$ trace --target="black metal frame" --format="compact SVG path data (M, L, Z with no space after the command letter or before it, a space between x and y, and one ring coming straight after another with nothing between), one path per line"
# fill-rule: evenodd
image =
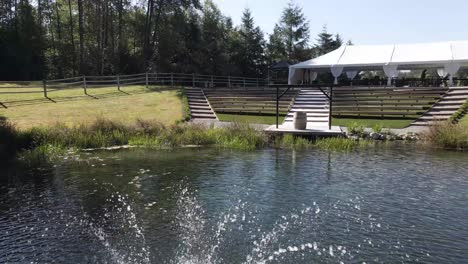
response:
M332 84L325 86L330 88L330 92L328 95L322 88L324 87L321 85L312 85L308 84L310 85L272 85L268 86L271 87L276 88L276 127L278 130L279 126L279 101L290 89L295 88L317 88L326 96L329 101L329 129L331 129L332 117L333 91L333 87L334 85ZM280 94L279 93L279 89L282 88L288 88Z

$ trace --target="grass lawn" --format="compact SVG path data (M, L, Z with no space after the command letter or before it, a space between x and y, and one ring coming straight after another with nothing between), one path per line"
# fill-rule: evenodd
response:
M267 124L276 124L276 116L262 115L246 115L224 114L220 114L218 113L217 115L220 121L238 122L243 123L248 123ZM283 121L285 116L280 116L279 121L280 125Z
M384 128L403 128L409 125L414 120L408 119L370 119L360 118L362 119L354 118L333 118L332 123L333 125L342 126L348 126L353 123L357 123L362 126L371 128L377 125L381 126ZM247 115L223 114L217 114L218 118L222 121L239 122L248 123L271 124L276 124L276 116ZM280 116L280 125L283 121L285 116ZM468 125L468 119L467 121L467 127Z
M371 128L375 126L376 125L378 125L384 128L403 128L407 126L413 122L415 120L407 119L376 119L354 118L333 118L332 120L332 124L334 125L347 127L351 124L356 123L365 127Z
M46 126L54 124L58 122L71 126L92 121L98 118L104 118L128 124L132 123L138 118L146 120L155 120L167 125L173 124L179 120L183 119L183 108L179 90L174 90L152 89L147 90L142 86L130 86L121 89L125 92L119 92L115 87L94 89L88 89L89 96L83 95L82 89L74 89L58 91L49 93L49 96L53 101L44 98L37 94L32 93L30 94L9 95L0 94L0 102L21 100L21 102L15 103L4 103L9 108L5 109L0 107L0 116L6 117L10 121L17 125L20 129L29 128L35 126ZM0 91L4 92L5 88Z

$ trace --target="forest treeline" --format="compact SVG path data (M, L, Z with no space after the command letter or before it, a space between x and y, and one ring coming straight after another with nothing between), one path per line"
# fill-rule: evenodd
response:
M234 25L231 18L225 16L211 0L114 0L0 0L0 80L35 80L87 75L131 74L145 72L172 72L259 77L266 76L268 67L282 61L293 63L305 60L328 52L342 45L343 41L339 34L329 34L325 26L312 45L309 22L302 9L292 2L285 6L271 35L265 34L260 27L255 24L254 16L248 8L244 10L240 25Z

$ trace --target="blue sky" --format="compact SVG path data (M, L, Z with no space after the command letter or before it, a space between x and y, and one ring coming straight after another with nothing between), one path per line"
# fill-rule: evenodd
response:
M328 1L323 0L294 0L293 2L302 7L310 23L311 45L315 42L316 35L321 31L323 25L326 24L329 32L341 34L345 40L351 39L355 44L384 44L429 42L459 40L468 40L468 0L337 0ZM246 7L250 8L257 24L262 28L265 33L271 33L275 24L279 20L282 10L290 0L212 0L217 4L224 14L230 16L238 26L242 12Z

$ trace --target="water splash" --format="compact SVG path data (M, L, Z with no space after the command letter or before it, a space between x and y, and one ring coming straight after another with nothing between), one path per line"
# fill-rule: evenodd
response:
M363 214L361 202L359 197L345 201L338 201L320 206L315 201L310 207L304 206L299 210L291 209L290 213L282 216L275 222L269 225L263 223L259 217L263 212L251 204L238 200L232 203L230 207L219 215L214 223L207 219L208 214L204 208L207 208L197 199L198 191L191 191L186 188L182 188L178 196L175 223L179 231L179 244L176 257L171 263L197 264L202 263L225 263L233 260L228 257L233 255L243 263L275 263L309 261L323 261L344 262L355 261L358 256L372 249L387 245L389 241L373 241L370 237L389 228L372 216ZM330 239L328 231L329 227L342 229L341 237ZM246 251L250 247L248 252L233 252L232 244L242 246ZM344 239L350 236L361 239L362 243L350 243L355 240Z
M84 222L88 226L91 233L95 235L106 249L114 263L124 264L125 263L150 263L150 252L149 248L146 244L146 240L144 235L144 231L139 223L134 209L132 204L126 195L116 194L111 196L107 201L112 204L112 207L107 209L98 225L88 220L90 218L86 217ZM109 223L115 228L119 228L119 236L117 240L113 240L112 236L107 232L103 226L107 224Z

